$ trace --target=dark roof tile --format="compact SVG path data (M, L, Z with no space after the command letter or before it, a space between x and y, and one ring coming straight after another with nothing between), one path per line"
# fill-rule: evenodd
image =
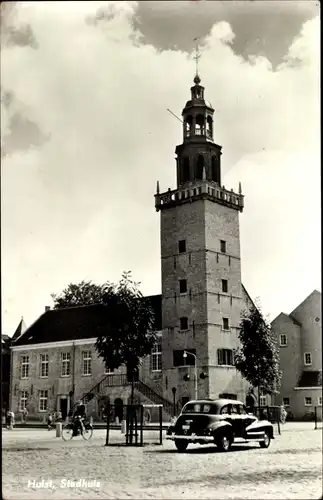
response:
M108 322L109 311L107 307L101 304L95 304L97 305L81 306L47 311L38 318L15 343L15 345L26 345L42 343L95 338L106 326ZM149 301L155 313L155 330L161 330L161 295L152 296L144 297L144 300Z

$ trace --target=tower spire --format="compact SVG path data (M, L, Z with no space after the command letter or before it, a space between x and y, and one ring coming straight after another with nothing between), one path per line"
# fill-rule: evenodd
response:
M197 37L192 40L195 42L195 54L194 58L196 62L196 73L195 78L199 78L199 70L198 72L199 67L198 65L200 57L201 57L201 53L199 51L199 37Z

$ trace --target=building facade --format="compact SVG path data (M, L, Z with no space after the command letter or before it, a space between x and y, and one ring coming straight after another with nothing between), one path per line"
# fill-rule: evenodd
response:
M244 201L240 185L237 193L221 185L221 147L214 140L214 108L205 100L200 78L197 74L191 90L191 97L183 109L183 143L176 147L176 161L177 183L176 189L161 193L158 182L154 208L160 213L162 295L150 297L157 318L155 327L159 334L159 339L150 356L143 360L136 385L137 402L163 404L166 415L171 415L176 406L196 397L215 398L222 396L244 400L247 385L234 367L233 351L238 345L238 334L241 310L253 306L252 302L241 282L241 270L239 213L243 211ZM51 311L47 310L15 343L12 349L11 405L14 411L20 412L26 403L30 414L40 419L47 411L61 411L65 415L78 399L95 396L89 404L93 416L98 416L106 401L126 404L131 393L124 368L113 374L106 374L102 362L95 352L96 330L103 327L107 311L99 305Z
M322 416L322 337L321 314L321 293L314 290L304 301L289 314L282 313L272 321L272 329L277 335L280 351L280 366L282 373L282 380L280 394L276 399L277 404L284 404L289 412L297 419L311 417L316 406L319 416Z
M131 390L131 385L128 380L126 370L123 366L113 372L106 370L102 358L98 356L95 346L96 340L95 332L106 326L108 312L105 306L101 305L74 307L58 310L48 310L12 345L10 401L13 411L19 414L27 407L30 418L41 419L46 418L48 412L61 411L64 419L79 399L87 399L88 413L95 418L101 418L108 401L121 407L129 401ZM155 403L147 397L158 399L154 390L154 378L160 379L161 365L161 343L157 342L150 356L143 360L140 368L139 379L136 383L136 401ZM157 333L160 326L161 296L147 297L155 308L155 326ZM146 382L150 382L151 390L147 389ZM165 401L158 401L165 406ZM121 417L122 410L117 416Z

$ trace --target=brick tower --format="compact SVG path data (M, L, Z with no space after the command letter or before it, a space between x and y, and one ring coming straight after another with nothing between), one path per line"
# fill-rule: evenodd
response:
M196 389L199 398L216 398L221 394L243 396L243 384L233 365L232 351L237 345L237 336L241 310L243 306L241 279L239 217L244 201L239 184L239 195L221 185L221 147L213 140L213 121L214 109L204 98L204 88L197 73L191 91L191 97L183 110L183 143L176 147L177 188L160 194L158 182L154 205L161 214L162 321L163 329L162 352L164 398L172 400L175 387L175 398L182 403L195 397Z

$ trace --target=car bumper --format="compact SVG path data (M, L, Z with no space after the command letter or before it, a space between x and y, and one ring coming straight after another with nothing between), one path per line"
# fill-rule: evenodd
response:
M171 440L185 440L193 442L195 441L200 442L214 442L214 437L209 435L209 436L188 435L177 435L174 434L170 435L166 435L166 439Z

